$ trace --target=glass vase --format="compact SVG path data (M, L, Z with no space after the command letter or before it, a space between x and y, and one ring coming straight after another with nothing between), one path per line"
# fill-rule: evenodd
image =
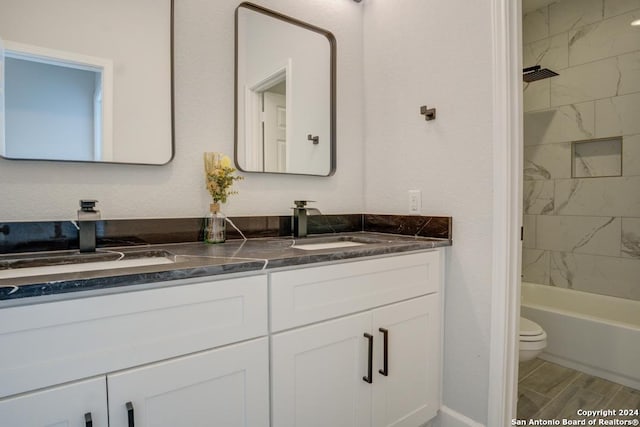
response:
M205 219L204 230L204 242L209 244L224 243L226 239L226 222L225 215L220 212L220 207L219 203L215 202L210 205L210 211Z

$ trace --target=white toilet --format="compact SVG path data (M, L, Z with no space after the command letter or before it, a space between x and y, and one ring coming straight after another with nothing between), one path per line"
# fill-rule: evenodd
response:
M545 331L536 323L526 318L520 317L519 346L519 361L522 362L531 360L538 356L546 347L547 343L547 336Z

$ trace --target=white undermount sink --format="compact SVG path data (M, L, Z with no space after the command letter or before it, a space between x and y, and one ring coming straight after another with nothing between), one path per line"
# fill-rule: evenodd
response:
M309 251L331 249L337 249L362 246L373 244L377 244L386 242L386 240L378 238L374 238L367 236L329 236L325 237L315 236L317 237L312 237L296 239L293 248Z
M304 250L311 250L332 249L343 248L347 247L362 246L367 244L353 241L338 241L336 242L323 242L295 245L294 248Z
M127 257L120 259L102 260L90 261L82 260L82 254L77 257L78 262L73 262L75 259L69 258L58 264L28 266L31 264L15 268L0 269L0 279L4 279L46 275L72 273L102 270L107 270L158 265L169 264L174 264L173 260L165 256L153 256Z

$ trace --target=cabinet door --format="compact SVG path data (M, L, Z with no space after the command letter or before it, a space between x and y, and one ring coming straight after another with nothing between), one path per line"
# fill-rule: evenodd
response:
M89 425L88 421L92 420L92 427L107 427L108 423L107 412L107 399L106 382L104 377L76 382L14 397L0 400L0 424L4 427L85 427ZM86 414L91 414L86 419Z
M373 426L415 427L422 424L435 416L439 407L440 393L440 301L439 293L419 298L377 309L372 312L373 333L376 339L373 398ZM387 330L387 371L385 376L380 371L384 371L384 333L380 328Z
M254 340L124 371L107 377L109 389L109 414L111 427L174 427L178 426L201 427L219 426L232 427L269 427L268 366L268 338ZM129 423L129 415L133 418L134 424Z
M272 406L273 426L282 427L358 427L371 425L371 385L363 380L363 376L367 376L368 340L363 334L370 331L371 319L370 313L364 313L336 320L324 322L314 325L272 335Z

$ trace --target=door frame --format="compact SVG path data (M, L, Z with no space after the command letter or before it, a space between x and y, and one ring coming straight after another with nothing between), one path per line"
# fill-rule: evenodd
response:
M522 154L523 150L522 63L522 0L492 0L493 99L493 189L493 276L491 306L490 379L488 402L488 426L507 426L516 417L520 300L521 247L520 233L522 222Z

